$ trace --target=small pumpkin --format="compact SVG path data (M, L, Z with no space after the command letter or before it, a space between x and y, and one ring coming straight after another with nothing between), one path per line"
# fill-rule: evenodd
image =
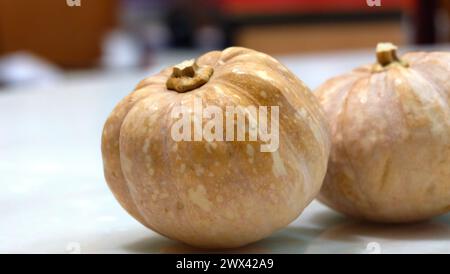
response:
M115 107L105 124L102 139L102 149L105 178L118 201L129 213L147 227L161 234L194 246L213 248L224 248L241 246L263 238L293 221L318 193L325 175L330 146L327 124L317 100L309 89L287 69L272 57L253 50L237 47L232 47L224 50L209 52L192 61L187 61L145 79ZM229 107L269 106L272 114L274 106L279 108L278 120L269 121L279 129L279 144L276 150L262 151L261 146L268 143L264 140L249 140L250 128L245 129L244 140L227 141L198 139L194 141L175 141L172 134L176 121L171 114L176 107L181 106L188 108L190 115L195 116L196 99L205 107L212 106L224 111ZM245 121L261 120L261 116L245 115ZM215 132L226 134L226 126L221 129L215 127ZM202 124L206 124L209 120L203 117ZM232 116L235 123L239 116Z
M389 43L380 43L377 47L377 64L360 67L349 73L330 79L317 89L317 96L326 113L331 129L332 146L328 170L319 199L336 210L353 217L379 222L401 223L423 220L450 211L450 52L413 52L405 54L401 59L396 56L397 47Z

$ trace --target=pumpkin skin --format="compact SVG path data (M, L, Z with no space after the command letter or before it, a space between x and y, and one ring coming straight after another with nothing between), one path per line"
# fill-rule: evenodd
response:
M194 246L210 248L223 248L238 247L261 239L292 222L315 197L319 191L326 172L330 143L327 124L317 100L309 89L296 77L272 57L246 48L233 47L220 51L213 51L200 56L195 62L200 66L210 66L215 70L206 84L189 91L181 93L166 88L166 83L174 68L170 67L140 82L133 92L122 100L114 109L105 123L102 139L102 149L105 179L116 198L131 215L147 227L165 236ZM192 108L194 98L200 98L203 105L230 106L279 106L279 149L274 152L260 152L261 141L218 141L176 142L170 136L173 120L169 114L176 104Z
M396 47L390 44L380 44L378 55L382 60L378 64L363 66L343 75L330 79L317 89L316 94L327 115L331 130L332 146L327 174L319 198L325 204L340 212L353 217L378 222L396 223L420 221L450 211L450 53L442 52L413 52L405 54L401 59L396 58L395 51ZM395 60L383 60L391 53Z

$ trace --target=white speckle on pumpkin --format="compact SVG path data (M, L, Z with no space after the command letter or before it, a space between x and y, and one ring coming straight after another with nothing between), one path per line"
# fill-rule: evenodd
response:
M207 144L206 142L205 146L205 150L206 148L207 153L212 153L211 147L208 142Z
M121 158L122 165L122 169L123 169L125 173L127 173L131 172L132 163L131 159L127 158L129 157L123 156Z
M394 84L397 86L401 85L403 82L401 79L397 78L396 80L395 78Z
M188 196L191 201L196 205L200 207L201 209L206 211L210 211L212 206L211 202L207 197L207 193L206 189L202 184L198 185L196 189L192 188L188 190Z
M150 144L150 140L148 139L149 138L145 139L142 149L142 150L145 154L148 150Z
M365 104L367 101L367 94L365 93L363 93L359 95L359 99L360 103Z
M278 65L278 69L285 72L288 72L288 69L282 65Z
M152 159L150 154L146 154L144 158L145 158L145 166L150 176L152 176L154 173L154 171L152 163Z
M195 172L198 177L199 177L203 175L205 171L203 167L201 165L197 164L195 164Z
M265 91L261 91L260 94L263 98L267 98L267 93Z
M184 173L184 172L186 168L186 166L183 162L180 166L180 170L179 168L180 173Z
M253 157L254 155L254 149L252 145L251 144L247 144L246 147L246 152L248 156Z
M239 74L244 74L246 73L238 68L234 68L230 71L232 71L232 73Z
M308 114L306 110L303 108L299 108L296 112L296 116L301 119L303 119L308 118Z
M174 152L176 152L178 148L177 143L176 143L172 146L171 150Z
M286 175L287 173L286 169L284 165L283 161L280 156L279 151L276 151L271 153L272 161L273 159L272 170L273 174L277 177L281 177Z
M258 70L257 72L256 70L256 75L261 78L265 80L269 81L273 80L267 72L267 71L262 70Z
M322 139L323 133L322 128L316 123L318 122L312 121L311 122L310 127L312 132L315 139L318 143L323 143L323 137Z

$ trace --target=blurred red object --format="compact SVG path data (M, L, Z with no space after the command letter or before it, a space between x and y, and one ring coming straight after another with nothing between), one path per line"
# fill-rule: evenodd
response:
M247 14L257 14L268 13L272 14L289 13L313 13L317 14L347 12L360 12L362 11L375 12L379 11L379 7L371 7L368 5L366 0L337 0L333 1L327 0L248 0L244 1L238 0L219 0L223 11L228 14ZM414 0L380 0L383 11L405 9L410 9L414 4Z

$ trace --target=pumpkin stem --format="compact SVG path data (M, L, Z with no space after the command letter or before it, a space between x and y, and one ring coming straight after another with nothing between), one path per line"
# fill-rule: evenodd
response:
M393 63L399 63L403 64L403 62L398 58L397 53L397 48L398 47L391 43L378 43L377 46L376 51L377 61L380 66L385 67Z
M166 82L166 87L170 90L174 90L180 93L190 91L199 87L203 85L208 82L213 73L213 68L209 66L199 66L194 59L190 59L192 60L187 60L177 65L173 66L172 74L171 75Z

